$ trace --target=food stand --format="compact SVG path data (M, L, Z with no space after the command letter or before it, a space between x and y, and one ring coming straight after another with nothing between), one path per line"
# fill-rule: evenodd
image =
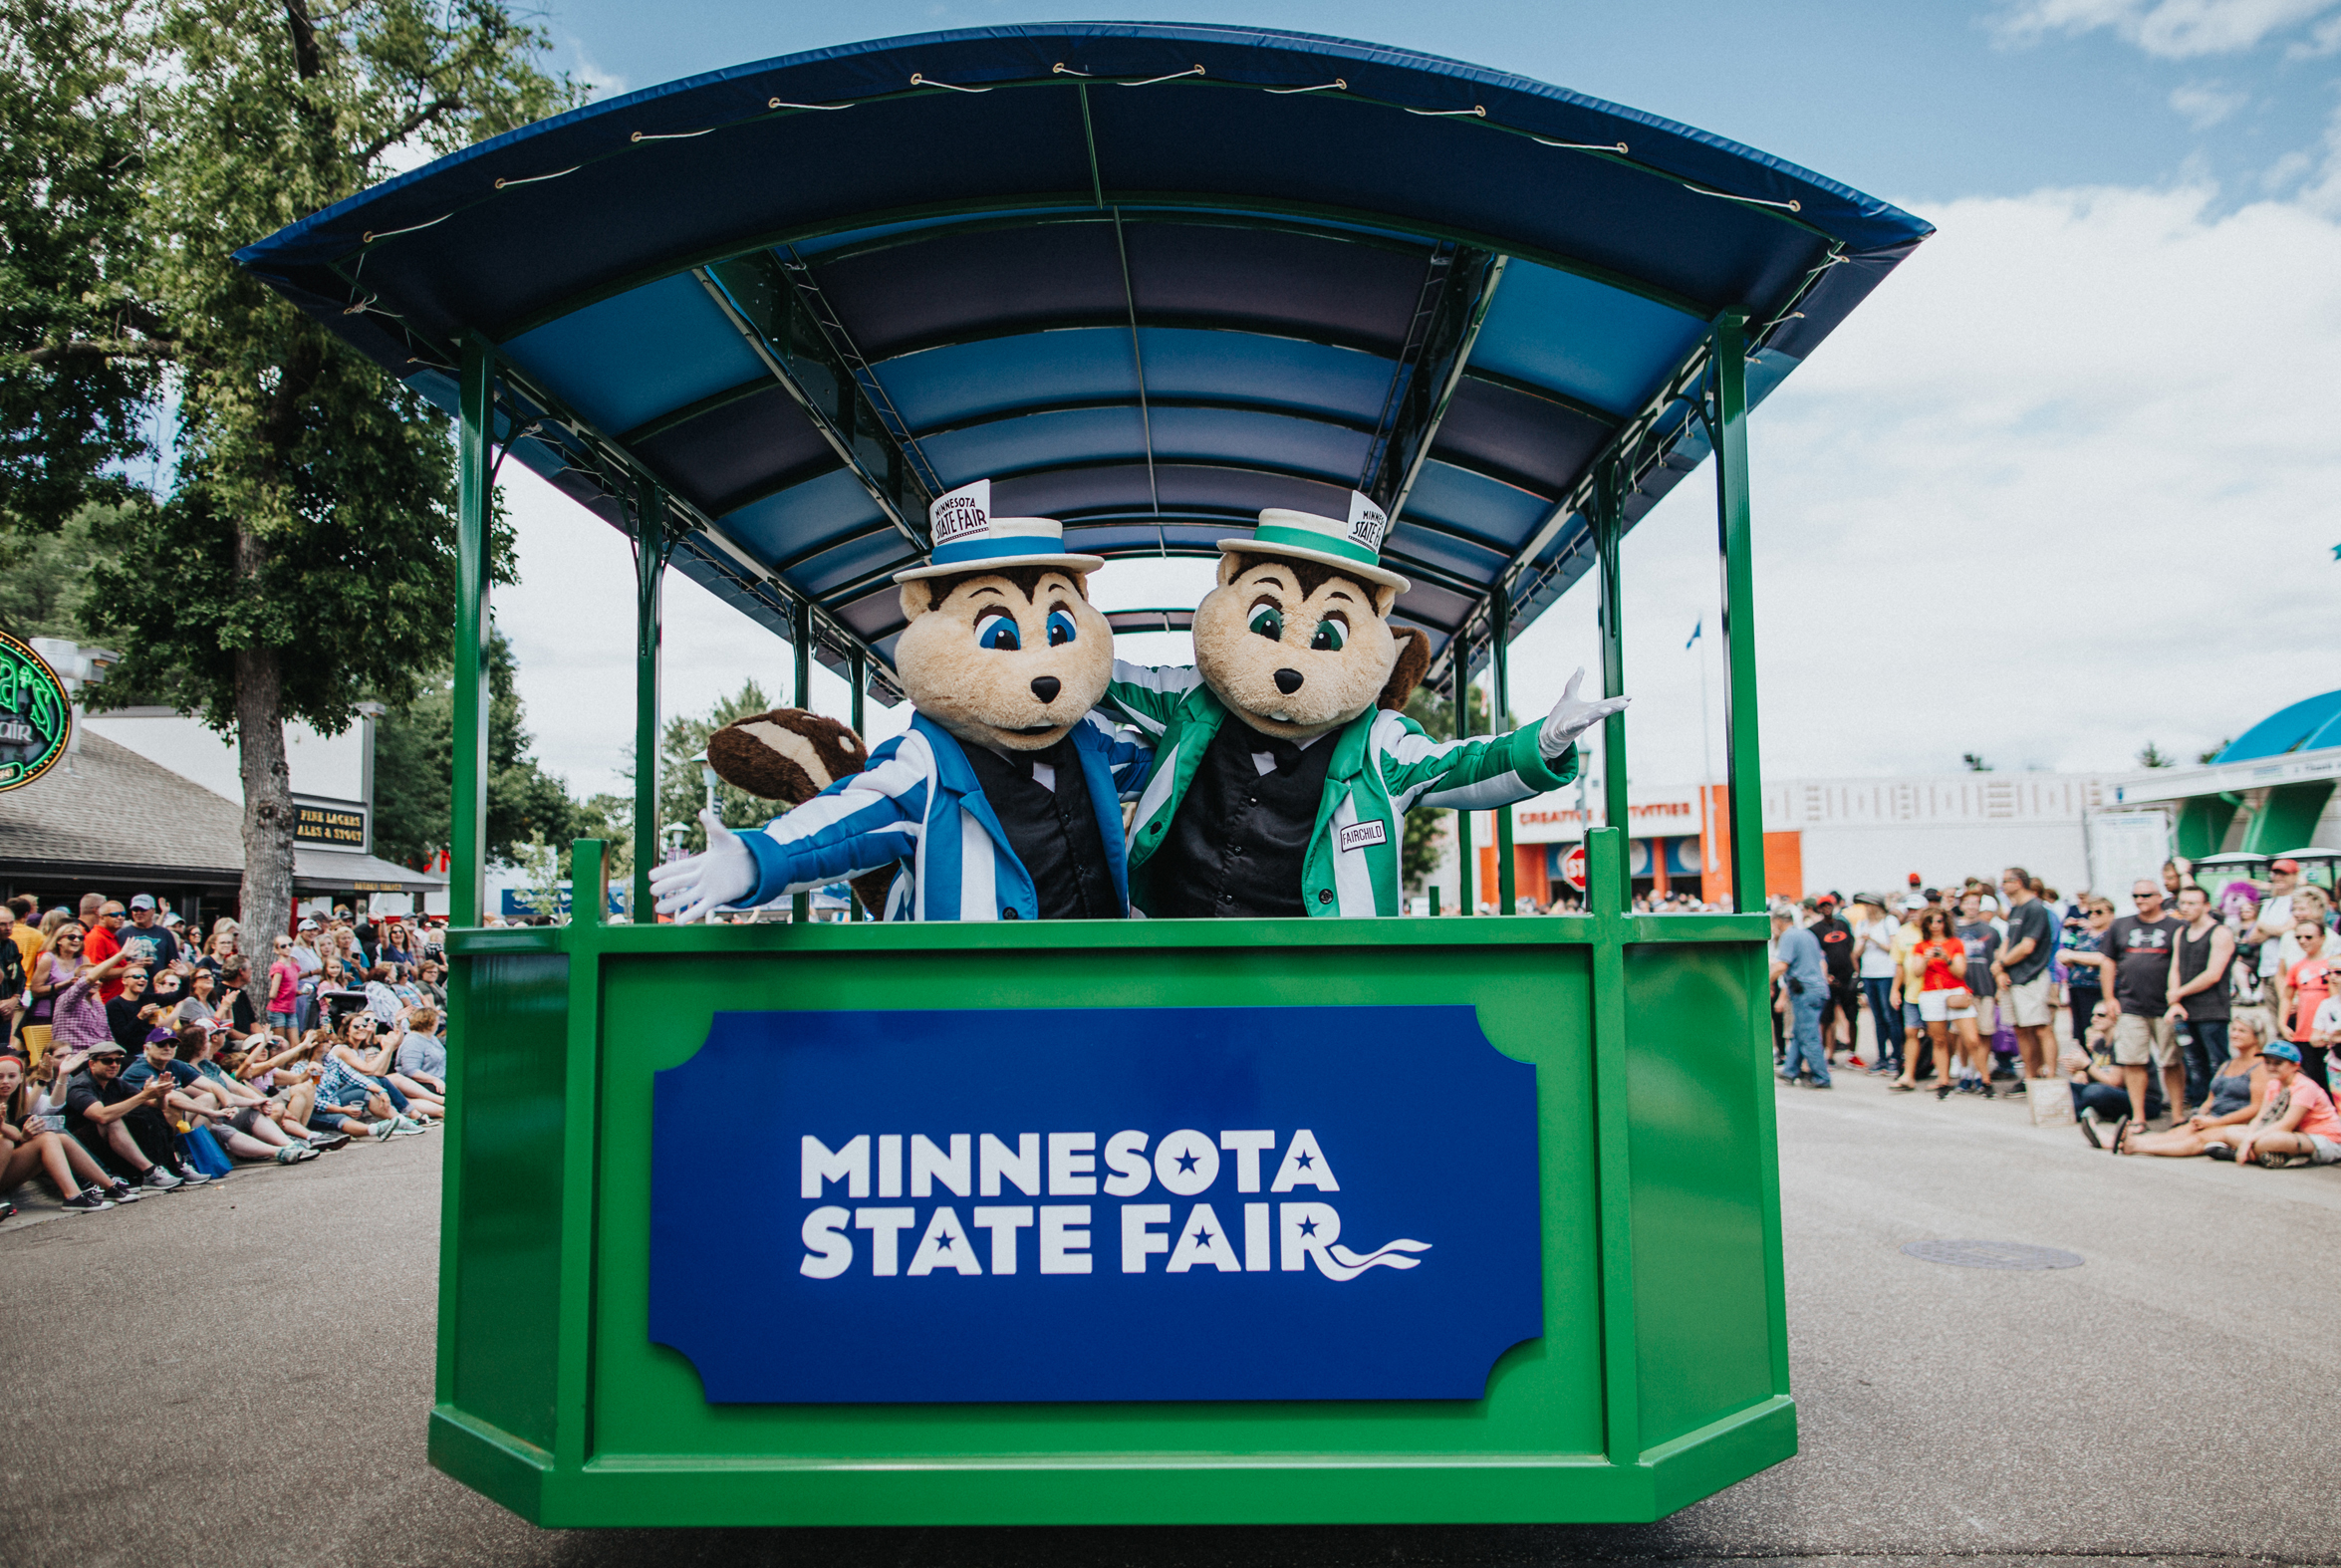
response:
M1354 484L1397 518L1383 560L1415 583L1393 617L1431 636L1441 690L1489 672L1502 711L1508 641L1580 578L1602 605L1605 690L1622 691L1618 541L1685 473L1713 458L1727 638L1730 875L1739 910L1762 904L1746 414L1930 230L1891 206L1715 136L1520 78L1378 46L1242 28L1053 23L887 40L748 65L611 100L499 137L388 182L250 248L245 265L461 422L452 1020L433 1463L541 1525L1650 1520L1792 1454L1762 915L1633 915L1615 828L1590 835L1589 913L1563 917L674 926L606 923L480 928L487 524L496 464L517 458L634 540L640 595L637 756L655 754L661 573L678 569L790 642L801 703L814 658L884 702L901 614L890 576L923 557L926 500L987 475L1003 509L1062 518L1069 547L1112 558L1199 554L1269 504L1319 511ZM1607 821L1625 821L1626 723L1605 732ZM656 859L655 780L641 770L638 874ZM602 883L602 846L577 851L578 885ZM1178 630L1178 611L1120 618Z

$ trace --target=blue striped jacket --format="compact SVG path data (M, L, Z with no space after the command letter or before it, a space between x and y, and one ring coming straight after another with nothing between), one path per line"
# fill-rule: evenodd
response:
M1029 873L1015 854L957 739L918 714L907 732L877 746L865 771L838 781L757 832L741 835L758 865L758 886L737 904L746 908L894 864L901 867L890 891L886 918L926 920L1038 918L1037 895ZM1071 730L1120 900L1129 905L1122 799L1134 798L1153 760L1153 749L1093 713Z

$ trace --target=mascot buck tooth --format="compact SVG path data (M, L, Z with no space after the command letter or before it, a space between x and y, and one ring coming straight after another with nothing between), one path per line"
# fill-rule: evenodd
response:
M1159 757L1140 801L1131 838L1130 877L1137 907L1153 916L1393 915L1401 913L1400 857L1404 813L1415 805L1476 810L1499 808L1561 786L1576 776L1575 737L1628 704L1625 696L1589 703L1577 699L1580 669L1547 719L1504 735L1438 743L1399 710L1429 664L1429 641L1417 631L1394 637L1386 619L1408 580L1379 565L1387 518L1368 498L1353 491L1347 522L1279 509L1263 511L1252 539L1222 539L1216 588L1201 601L1193 620L1194 668L1151 668L1117 662L1106 701L1157 743Z
M1065 552L1058 521L991 516L988 479L938 497L929 510L934 545L928 565L897 574L907 626L897 644L894 663L915 710L910 730L874 749L864 770L846 775L759 831L737 836L706 812L707 851L650 872L658 912L688 922L724 906L752 906L883 868L897 868L886 899L886 917L901 919L1119 918L1129 908L1121 802L1145 775L1153 751L1091 712L1104 695L1113 667L1111 627L1086 598L1086 578L1102 559ZM767 714L771 733L756 735L783 757L811 741L779 714Z

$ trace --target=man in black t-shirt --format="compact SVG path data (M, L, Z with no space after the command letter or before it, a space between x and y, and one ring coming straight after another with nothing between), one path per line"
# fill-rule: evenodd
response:
M120 1082L128 1054L110 1043L89 1051L86 1066L70 1075L67 1086L67 1129L95 1159L126 1179L147 1189L166 1191L209 1180L180 1165L170 1128L158 1109L173 1080L157 1075L135 1090Z
M2002 1005L2016 1034L2026 1078L2046 1079L2055 1075L2056 1054L2051 1037L2050 966L2057 943L2055 923L2045 903L2032 892L2029 875L2020 867L2005 868L1999 882L2007 901L2007 940L1999 958L2003 974Z
M1833 1061L1840 1019L1843 1023L1844 1040L1849 1050L1858 1042L1858 986L1855 979L1853 934L1850 925L1838 915L1836 899L1828 894L1804 901L1813 917L1806 926L1820 943L1829 990L1821 1021L1823 1049Z
M2165 1095L2173 1108L2185 1106L2185 1070L2176 1043L2175 1024L2168 995L2171 964L2183 923L2163 911L2164 890L2158 881L2142 878L2133 885L2134 915L2117 917L2101 942L2100 951L2112 964L2112 979L2105 995L2116 1011L2115 1062L2122 1069L2135 1121L2147 1121L2149 1064L2162 1068Z

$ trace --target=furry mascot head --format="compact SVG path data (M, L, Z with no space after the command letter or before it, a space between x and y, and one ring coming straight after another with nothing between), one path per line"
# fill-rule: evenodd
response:
M1392 632L1387 617L1408 580L1379 566L1379 549L1387 522L1381 510L1354 491L1349 523L1280 509L1264 510L1253 538L1221 540L1217 585L1198 605L1192 631L1197 671L1226 705L1260 733L1302 742L1338 728L1373 707L1401 709L1430 664L1431 642L1421 631Z

